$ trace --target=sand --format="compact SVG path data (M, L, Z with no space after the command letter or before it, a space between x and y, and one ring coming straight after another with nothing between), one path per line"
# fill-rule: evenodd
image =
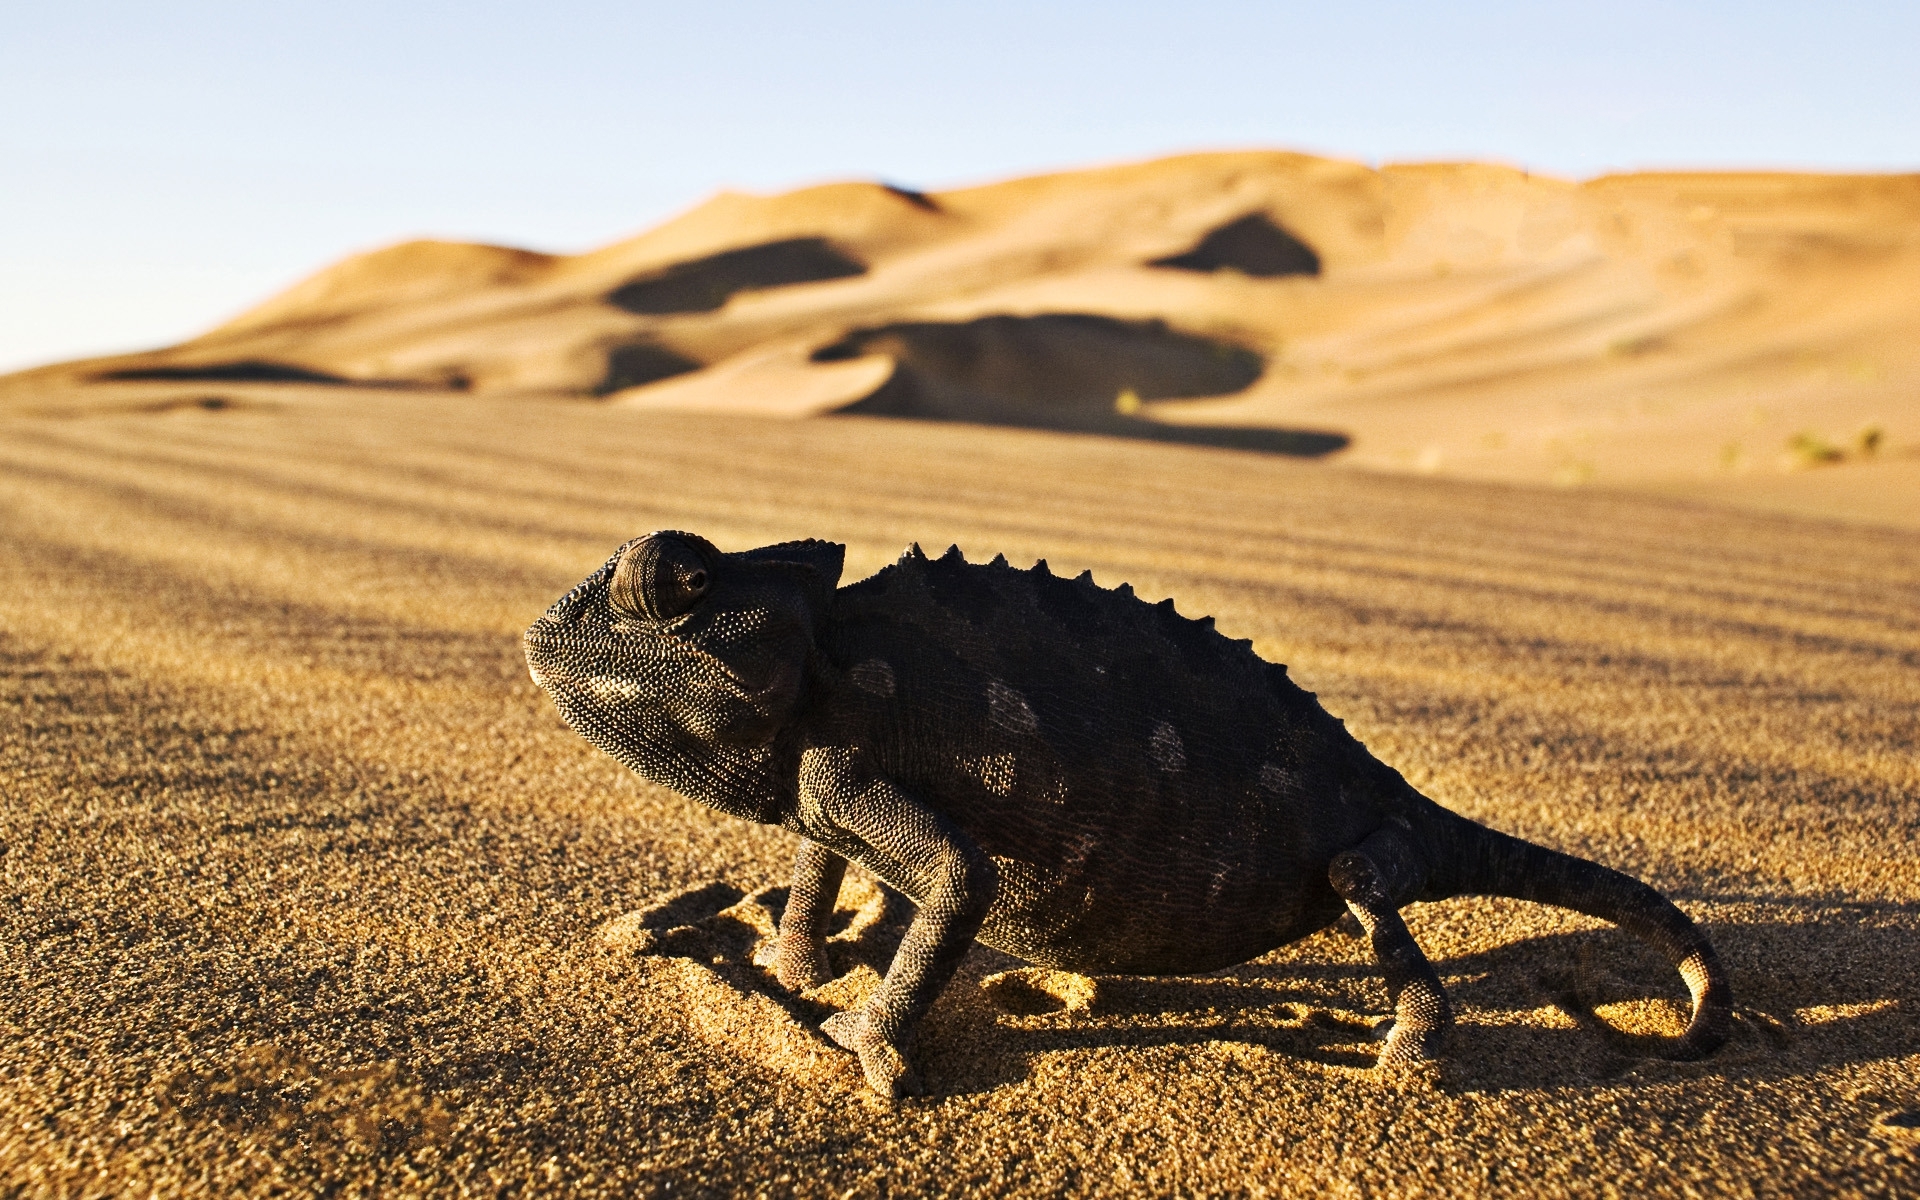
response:
M1911 1194L1920 1183L1920 758L1920 542L1912 532L1747 512L1690 499L1379 474L1248 452L1033 431L849 417L808 421L319 387L236 385L206 409L199 389L148 383L138 410L43 405L68 416L0 415L0 880L0 1192L37 1195L442 1194ZM1461 1012L1452 1057L1411 1079L1375 1077L1368 1030L1387 1000L1360 944L1332 931L1216 976L1146 980L1007 975L1020 965L979 949L925 1025L918 1059L933 1094L888 1107L861 1092L857 1071L755 984L743 944L709 947L722 962L640 955L637 909L711 880L745 892L782 881L792 838L714 815L625 773L565 728L525 675L517 633L623 538L654 527L688 527L733 548L804 535L845 540L852 578L882 566L911 540L1121 581L1255 640L1422 789L1477 819L1643 875L1704 923L1729 965L1741 1015L1729 1046L1698 1065L1652 1058L1648 1038L1680 1028L1680 981L1622 934L1574 915L1512 901L1460 900L1408 910ZM887 935L870 890L850 889L842 991L815 1009L856 1000Z
M866 183L837 183L771 196L724 193L650 231L580 255L551 255L495 246L416 241L343 260L201 337L171 348L47 368L0 381L0 408L122 405L142 390L101 376L164 372L213 385L291 367L351 388L393 387L527 398L594 397L607 405L796 417L851 410L1022 425L1097 427L1139 438L1260 446L1368 470L1568 487L1640 487L1807 514L1920 525L1920 176L1649 172L1570 182L1483 163L1361 164L1276 151L1188 155L923 194Z

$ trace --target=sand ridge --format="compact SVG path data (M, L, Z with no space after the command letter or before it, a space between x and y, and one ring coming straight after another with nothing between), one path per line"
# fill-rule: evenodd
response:
M628 1194L1335 1194L1904 1193L1920 1175L1920 1002L1910 965L1920 947L1920 693L1920 543L1900 531L1754 515L1678 500L1352 473L1271 455L1054 433L855 418L818 423L282 384L225 386L226 407L155 403L140 410L0 419L0 704L0 879L5 882L0 1187L31 1194L335 1191ZM783 880L791 839L717 816L632 778L564 728L524 673L518 630L624 537L659 526L697 529L729 548L806 535L845 540L854 578L916 540L1123 582L1256 641L1419 787L1475 818L1645 876L1703 922L1729 963L1741 1015L1731 1045L1701 1065L1653 1060L1641 1038L1678 1029L1682 991L1663 963L1597 922L1515 901L1464 900L1408 910L1462 1013L1455 1057L1423 1078L1389 1083L1368 1073L1384 991L1361 945L1332 931L1238 969L1196 979L1047 981L982 950L926 1024L920 1056L933 1096L887 1108L863 1098L850 1059L808 1054L802 1023L751 983L744 943L699 957L639 955L608 931L658 899L717 879L743 897ZM888 925L848 897L845 991L867 986Z

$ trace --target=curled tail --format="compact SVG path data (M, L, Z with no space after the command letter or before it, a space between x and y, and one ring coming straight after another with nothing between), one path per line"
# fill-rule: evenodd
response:
M1709 1056L1727 1040L1731 1030L1732 1002L1730 985L1714 948L1697 925L1661 894L1640 880L1584 859L1557 852L1485 827L1444 809L1446 838L1455 850L1452 863L1438 863L1434 882L1440 895L1490 894L1552 905L1609 921L1660 952L1685 980L1692 997L1692 1014L1688 1027L1670 1057L1688 1060Z

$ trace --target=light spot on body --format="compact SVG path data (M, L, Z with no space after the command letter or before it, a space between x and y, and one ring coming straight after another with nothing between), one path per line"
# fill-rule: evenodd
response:
M987 686L990 719L992 723L1007 731L1019 734L1031 734L1037 730L1038 723L1037 718L1025 699L1019 692L997 681L990 681Z
M1149 739L1149 751L1157 765L1164 771L1179 772L1186 767L1186 757L1182 741L1178 733L1169 723L1162 721L1156 725Z
M1208 902L1210 906L1218 903L1232 872L1231 867L1223 867L1214 872L1208 892Z
M1011 754L996 754L976 757L963 757L958 760L960 768L964 773L977 779L993 794L1003 797L1011 796L1017 781L1015 756Z
M1086 831L1075 838L1071 844L1071 848L1062 860L1062 866L1065 872L1074 872L1084 867L1097 845L1099 840L1095 834Z
M630 704L641 696L643 689L639 682L610 676L595 676L588 684L588 691L598 700L605 704L623 706Z
M1276 795L1283 795L1292 789L1295 782L1295 773L1271 761L1262 765L1259 771L1258 780L1259 785L1263 790Z
M856 687L867 693L884 698L892 696L896 688L895 677L889 664L879 658L868 658L850 668L849 677Z

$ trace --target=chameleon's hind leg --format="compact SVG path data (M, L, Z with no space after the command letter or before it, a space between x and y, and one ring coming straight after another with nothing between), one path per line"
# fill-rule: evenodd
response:
M788 899L775 943L771 965L779 984L793 991L804 991L824 985L834 977L825 944L828 926L844 877L848 861L817 843L803 839L796 858Z
M1451 1008L1438 975L1399 915L1397 897L1410 897L1424 884L1425 870L1404 831L1391 826L1372 835L1355 848L1337 855L1329 866L1329 880L1366 933L1383 972L1394 1008L1394 1021L1378 1064L1387 1067L1437 1058L1452 1022Z

